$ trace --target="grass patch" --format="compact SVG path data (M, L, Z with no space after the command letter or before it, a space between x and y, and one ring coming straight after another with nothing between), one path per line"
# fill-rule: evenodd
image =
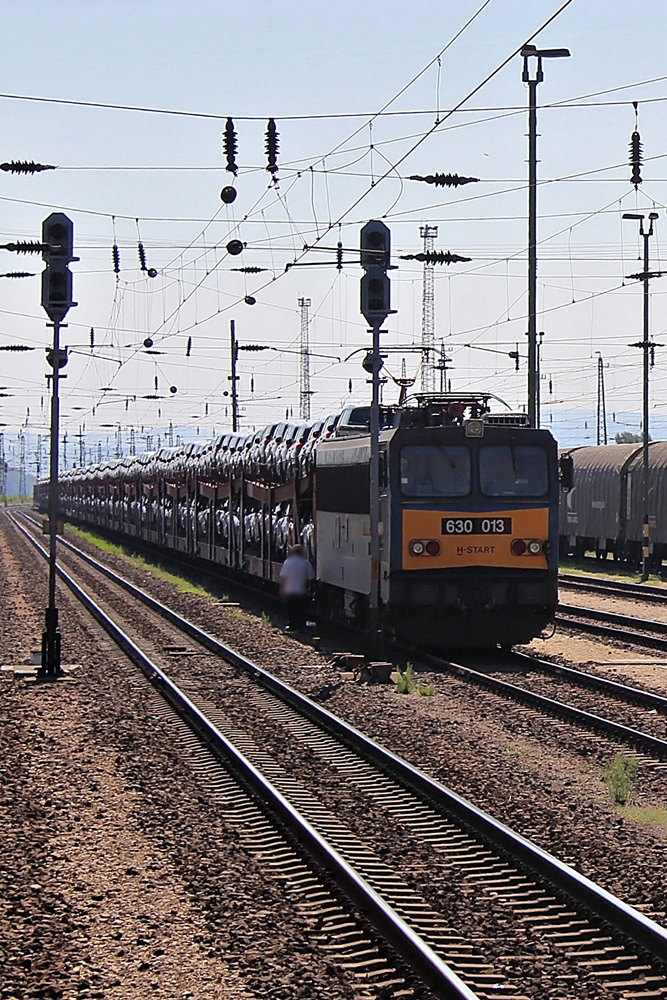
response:
M435 693L435 684L431 683L418 683L417 688L418 695L422 697L432 697Z
M202 586L174 573L136 553L122 545L112 542L90 530L70 526L69 531L103 551L116 556L147 571L154 577L172 585L181 593L210 598L217 597L213 593Z
M638 776L638 762L635 754L628 755L624 752L620 752L603 769L603 781L606 785L614 802L624 806L632 797Z
M411 694L416 688L416 681L414 669L412 662L408 662L404 671L398 668L398 675L395 689L398 694Z
M623 811L623 816L628 820L644 825L667 827L667 809L658 807L654 807L633 805L627 805Z
M519 746L515 746L503 751L503 756L510 757L517 757L523 755L523 751Z
M130 551L123 546L112 542L91 530L68 525L66 531L88 542L103 551L135 561L139 558L133 555Z
M592 558L586 564L571 562L567 559L561 559L559 569L565 573L577 576L601 576L605 578L622 582L642 583L640 570L636 568L628 568L612 560L597 560ZM665 581L660 574L651 573L648 582L652 585L665 586Z

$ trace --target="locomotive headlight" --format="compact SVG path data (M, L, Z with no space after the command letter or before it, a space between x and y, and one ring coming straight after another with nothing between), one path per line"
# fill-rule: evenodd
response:
M423 555L425 547L424 544L421 540L412 540L409 544L409 549L411 555L418 556Z
M539 555L542 550L542 543L538 540L531 540L528 544L528 552L532 555Z

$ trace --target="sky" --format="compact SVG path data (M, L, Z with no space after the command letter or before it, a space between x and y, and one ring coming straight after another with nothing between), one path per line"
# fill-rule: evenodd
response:
M659 0L647 0L639 9L611 0L460 0L455 4L422 2L252 3L72 0L4 0L0 96L2 161L35 160L58 168L27 177L0 170L0 243L40 238L42 221L55 210L71 217L75 231L74 299L60 338L71 349L62 392L61 431L68 435L70 464L85 441L140 448L166 442L169 424L183 441L229 430L230 320L240 344L268 348L239 354L240 427L248 431L287 416L299 419L300 299L309 298L311 416L315 418L370 396L361 362L370 339L359 309L359 230L371 217L385 220L392 237L392 314L383 328L387 404L399 398L394 378L413 377L420 389L423 267L400 257L422 251L421 226L438 226L435 246L472 260L435 268L435 339L446 358L452 391L492 393L513 410L526 404L527 252L527 93L518 49L529 39L540 48L568 47L571 58L546 60L538 94L538 328L541 338L541 418L564 445L595 442L599 356L603 365L608 431L639 430L642 352L631 345L642 339L642 287L627 276L641 269L639 225L622 213L659 213L649 245L652 271L661 268L666 215L667 10ZM35 349L20 353L0 349L0 422L6 449L15 454L17 435L48 435L49 400L44 349L53 337L40 302L41 257L3 252L3 273L25 269L36 277L0 280L0 348L19 344ZM651 437L667 436L667 282L651 281L651 335L658 344L651 376ZM452 190L408 179L440 172L477 177L480 181ZM229 116L237 132L237 176L227 170L220 137ZM627 146L638 127L644 151L641 186L632 186ZM270 117L279 131L278 173L266 171L265 131ZM232 184L235 202L223 204L219 191ZM138 242L156 277L140 269ZM238 257L226 250L233 238L245 244ZM336 245L343 244L343 269L336 269ZM120 271L114 274L113 245L118 247Z

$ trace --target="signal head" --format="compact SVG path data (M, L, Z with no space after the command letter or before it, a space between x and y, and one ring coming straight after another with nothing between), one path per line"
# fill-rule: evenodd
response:
M53 213L42 223L42 242L43 246L42 255L44 260L48 261L56 257L68 262L79 259L73 256L73 222L63 213Z
M376 266L367 269L361 279L360 288L361 301L360 306L360 311L371 327L381 324L392 311L390 305L390 280L383 268Z
M391 240L390 231L386 225L379 220L370 220L360 231L361 266L365 269L372 267L379 267L386 270L390 267L390 256Z

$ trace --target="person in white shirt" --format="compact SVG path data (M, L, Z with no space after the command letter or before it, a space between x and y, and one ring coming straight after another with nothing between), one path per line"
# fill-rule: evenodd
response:
M289 623L285 631L300 632L305 628L309 594L314 578L313 568L305 553L304 548L300 543L292 546L280 570L280 594L287 604Z

